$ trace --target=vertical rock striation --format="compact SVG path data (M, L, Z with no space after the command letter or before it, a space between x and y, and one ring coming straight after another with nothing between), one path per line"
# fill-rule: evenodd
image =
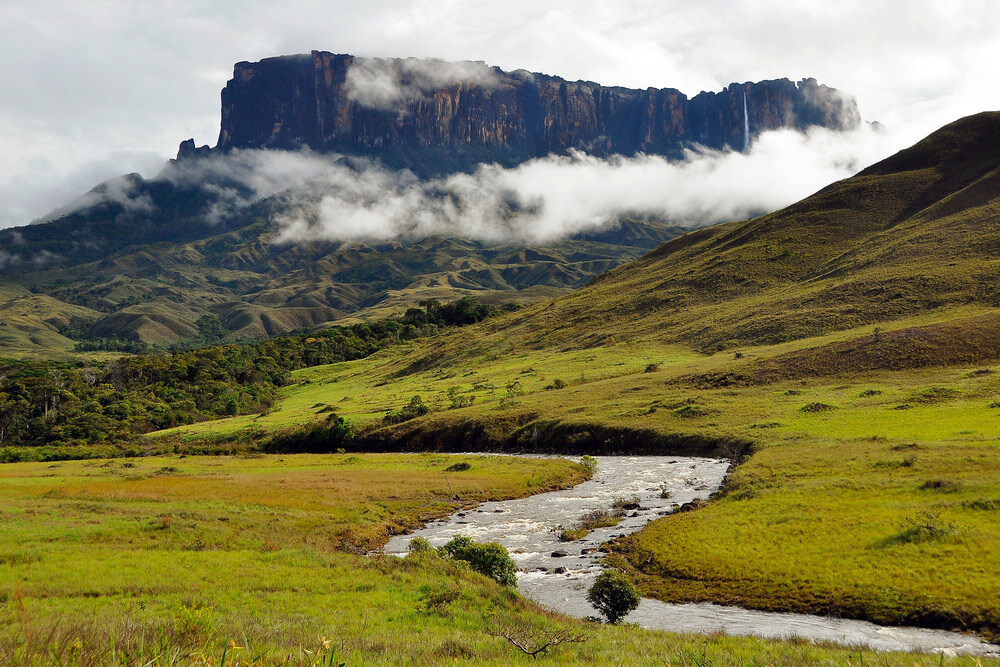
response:
M720 92L703 92L690 99L678 90L649 88L643 90L604 86L523 71L508 72L480 63L456 63L411 59L365 59L317 51L307 55L286 56L235 64L234 75L222 92L222 120L217 149L252 148L308 149L378 156L393 164L431 172L467 168L483 160L512 164L534 157L576 149L599 156L644 153L676 157L688 146L741 150L763 132L781 128L803 130L815 126L847 131L862 122L853 99L810 78L795 82L785 79L731 85Z

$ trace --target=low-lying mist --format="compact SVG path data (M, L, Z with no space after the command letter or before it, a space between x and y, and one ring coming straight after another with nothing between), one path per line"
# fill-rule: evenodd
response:
M625 215L657 217L682 226L696 227L763 214L794 202L839 179L847 177L897 149L890 134L865 125L847 134L818 128L806 134L790 130L769 132L757 138L747 153L688 150L684 160L672 162L657 156L599 158L580 153L534 159L511 169L488 163L472 173L460 173L433 179L420 179L410 172L390 170L373 162L305 152L246 150L172 162L157 177L178 185L202 187L211 193L214 201L204 213L207 224L213 224L257 200L277 195L284 203L274 220L280 242L328 241L413 240L434 235L455 236L491 242L549 243L577 234L611 228ZM81 200L91 204L95 194L136 207L136 196L127 185L104 188Z
M393 172L373 166L357 169L334 165L313 177L308 183L288 194L288 208L276 221L281 228L279 239L286 242L317 240L357 241L368 240L413 239L437 234L497 242L552 242L579 233L597 231L616 224L623 215L655 216L683 226L697 227L765 213L797 201L836 180L847 177L887 154L887 136L866 126L847 134L818 129L806 135L793 131L770 132L758 138L748 153L688 151L684 161L671 162L657 156L598 158L580 153L535 159L510 169L493 164L480 166L475 172L422 181L408 172Z

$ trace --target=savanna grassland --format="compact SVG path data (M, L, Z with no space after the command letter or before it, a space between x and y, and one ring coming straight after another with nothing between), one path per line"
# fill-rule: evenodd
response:
M520 495L578 482L586 469L567 460L443 455L334 454L255 457L178 457L11 464L0 467L4 539L0 557L0 660L5 664L231 665L258 664L525 664L531 660L488 631L501 626L540 632L562 631L587 640L554 647L545 658L551 663L799 665L804 664L939 665L938 658L742 638L683 636L581 622L548 613L459 563L426 553L406 557L366 556L360 552L385 540L389 533L480 500ZM469 462L468 470L448 472L448 467Z
M377 430L370 436L376 444L418 440L433 446L461 445L545 450L587 442L586 451L603 451L589 435L625 435L604 448L627 447L642 439L647 451L730 454L749 444L751 451L731 476L723 494L698 511L663 519L616 547L618 564L628 563L647 593L672 601L712 600L757 608L835 614L893 624L913 624L981 630L993 635L1000 626L1000 605L988 591L1000 588L1000 494L996 474L1000 467L1000 366L979 365L790 380L743 387L700 388L691 380L743 365L756 366L790 353L803 342L743 349L740 360L731 351L704 355L663 347L624 344L560 353L512 352L503 363L483 362L478 371L452 374L433 370L393 377L410 360L401 348L364 360L304 370L277 410L261 418L233 418L214 426L238 441L257 431L324 417L327 405L354 423L376 427L384 413L403 407L415 393L440 409L418 419ZM172 433L162 447L199 443L210 425L201 423ZM476 397L471 406L448 409L463 398ZM376 386L393 387L393 394L381 394ZM567 377L563 389L546 388Z
M483 579L427 555L396 561L357 555L397 531L453 507L439 477L447 454L374 458L365 451L537 451L719 455L738 463L719 495L695 510L666 517L611 545L610 557L650 595L669 601L701 600L962 630L1000 637L1000 241L1000 113L962 118L909 149L780 212L685 234L569 295L456 330L392 345L362 359L297 369L266 410L154 432L129 445L138 453L229 452L252 458L143 458L141 474L116 461L15 464L3 468L4 526L35 547L14 547L0 575L7 578L6 651L32 651L60 641L59 656L117 646L100 628L122 628L130 655L154 656L159 645L187 656L201 648L217 652L231 640L274 658L333 637L350 663L399 661L508 663L522 658L486 632L500 615L515 614L522 623L586 633L589 641L559 646L549 657L555 661L633 664L912 664L929 658L738 638L693 638L584 624L546 614ZM455 489L464 502L573 482L574 464L477 459L480 487ZM318 458L252 457L283 448L335 452ZM179 630L186 616L213 619L189 638ZM95 562L110 584L89 580L81 564ZM65 593L45 597L46 584L45 567ZM280 469L295 462L308 469L294 475ZM98 636L76 649L74 636ZM340 486L333 468L351 472ZM144 591L165 588L163 600Z
M178 448L210 436L252 442L255 432L279 429L334 411L361 429L357 447L501 448L601 452L626 451L721 454L741 461L721 495L699 511L664 519L615 547L619 564L627 563L647 592L667 600L715 600L765 609L821 612L892 623L912 623L979 631L995 637L1000 630L999 571L1000 502L1000 348L998 144L1000 113L984 113L957 121L898 154L779 212L686 234L568 296L415 345L395 347L362 361L303 370L272 413L196 425L164 434ZM388 423L382 416L402 408L416 396L433 410L403 423Z

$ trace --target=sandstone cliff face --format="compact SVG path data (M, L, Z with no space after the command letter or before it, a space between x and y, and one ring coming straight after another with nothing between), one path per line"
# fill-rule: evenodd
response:
M510 73L478 63L446 63L438 61L366 59L315 51L308 55L287 56L236 64L233 77L222 92L222 122L217 148L298 148L380 156L399 163L431 162L443 168L461 167L486 160L514 163L533 157L575 149L598 155L644 153L677 156L684 147L697 144L716 149L743 150L756 136L771 129L819 126L840 130L854 128L861 120L854 100L809 78L796 83L785 79L732 85L718 93L702 93L690 99L675 89L626 89L520 71Z

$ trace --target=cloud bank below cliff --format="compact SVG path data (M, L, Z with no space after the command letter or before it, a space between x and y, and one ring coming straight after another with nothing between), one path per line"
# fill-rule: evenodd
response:
M623 216L655 216L679 225L697 227L765 213L797 201L829 183L855 173L883 154L890 137L867 126L848 134L817 130L804 135L793 131L770 132L760 137L747 154L728 152L689 152L685 161L673 162L654 156L602 159L579 153L535 159L511 169L485 164L473 173L421 181L408 172L392 172L370 165L362 169L335 165L316 174L309 182L287 194L287 209L277 219L280 242L410 240L435 235L455 236L493 242L549 243L577 234L612 228Z
M183 138L196 137L201 144L218 135L218 92L232 74L232 62L325 49L360 55L439 57L448 60L481 59L507 70L522 68L610 85L676 87L691 97L701 90L717 90L730 82L811 76L857 97L864 118L882 121L899 140L882 157L961 116L1000 106L996 63L1000 57L1000 14L991 0L910 0L902 12L899 0L853 0L837 3L805 3L792 0L687 2L683 0L640 0L620 4L588 0L556 5L529 0L442 2L427 0L372 0L366 3L266 2L130 3L117 1L11 0L0 5L0 52L5 68L0 140L0 228L27 223L105 179L131 171L154 174Z

